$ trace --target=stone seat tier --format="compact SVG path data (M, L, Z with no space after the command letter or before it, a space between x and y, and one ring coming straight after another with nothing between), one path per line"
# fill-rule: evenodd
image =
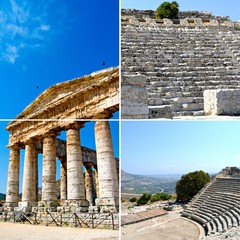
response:
M136 26L124 25L122 29L122 71L123 75L129 75L139 73L147 76L147 85L149 96L149 100L148 105L156 107L162 105L170 105L174 116L195 115L203 115L203 91L209 89L240 88L240 70L239 65L240 51L238 46L240 41L239 33L233 31L234 40L230 31L217 30L213 28L202 28L164 27ZM180 97L189 97L188 101L180 103L174 100ZM196 100L199 101L197 103L191 102ZM223 39L226 33L227 38ZM176 86L181 87L176 90ZM231 40L235 42L230 44Z
M210 219L219 218L217 217L222 216L222 219L224 219L227 225L227 228L231 228L234 224L236 227L237 223L237 222L234 216L232 216L232 214L228 212L222 213L218 211L219 214L213 214L213 212L212 211L205 208L201 208L203 209L198 209L195 213L195 214L199 214L207 216L209 219L210 222L212 220Z
M225 178L217 177L202 190L190 203L188 208L184 212L184 216L191 218L195 221L199 222L203 226L205 230L206 236L218 232L222 232L233 227L238 227L240 224L240 178Z

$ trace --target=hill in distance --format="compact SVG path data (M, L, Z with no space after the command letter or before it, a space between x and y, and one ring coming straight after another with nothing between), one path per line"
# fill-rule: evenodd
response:
M140 175L127 173L126 171L122 170L121 171L121 187L122 193L137 194L150 193L152 194L158 192L164 192L170 194L174 194L175 192L176 182L181 178L182 174L171 174L149 175Z

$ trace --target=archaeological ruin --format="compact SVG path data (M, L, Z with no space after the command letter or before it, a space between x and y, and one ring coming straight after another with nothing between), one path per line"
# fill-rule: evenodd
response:
M109 120L115 112L119 110L119 68L110 68L86 76L54 85L45 91L28 106L11 122L6 127L10 134L8 146L10 153L5 209L7 212L14 211L33 212L37 213L48 212L55 222L58 215L53 216L53 212L64 213L61 218L70 218L70 213L83 213L88 217L86 213L117 213L119 204L118 179L118 160L114 156ZM80 131L89 120L95 122L95 135L96 151L81 146ZM20 152L24 148L24 164L22 190L22 198L19 200L19 182ZM61 162L60 185L60 199L57 198L56 165L57 158ZM42 153L42 183L38 183L38 155ZM66 131L66 140L62 140L57 137L62 131ZM41 184L42 188L41 199L38 195L38 188Z
M228 231L231 231L232 237L237 235L239 231L240 221L240 169L235 167L227 167L218 174L193 198L187 206L187 208L183 211L182 216L186 218L190 219L196 222L202 226L204 230L207 239L220 239L220 236L224 233L227 239ZM233 234L235 230L236 234ZM215 238L213 237L218 236Z
M123 9L121 18L122 24L121 36L122 88L121 112L124 119L139 118L143 119L150 118L181 118L185 116L190 116L225 115L236 116L240 114L238 103L240 94L239 90L240 82L240 52L239 48L240 42L240 24L237 22L233 22L227 17L218 17L214 16L209 12L180 12L179 19L170 20L168 19L155 19L155 12L151 10L143 11L137 10Z

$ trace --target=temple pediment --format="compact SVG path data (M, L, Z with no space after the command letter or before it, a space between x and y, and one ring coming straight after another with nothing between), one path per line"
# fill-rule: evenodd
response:
M81 112L86 110L85 108L91 107L91 105L98 105L100 102L102 106L102 111L105 108L118 107L118 95L119 75L119 71L118 67L113 67L101 71L95 72L91 74L82 77L56 84L52 86L46 90L41 94L16 117L16 119L45 119L74 118L82 118L75 113L75 117L70 113L77 111ZM91 118L91 114L87 117ZM83 116L84 119L88 116Z

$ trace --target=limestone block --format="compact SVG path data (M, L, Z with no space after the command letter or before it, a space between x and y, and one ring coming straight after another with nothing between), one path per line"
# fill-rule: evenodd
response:
M151 107L150 105L149 110L149 114L150 118L172 118L173 116L172 110L171 106L163 106Z
M89 206L89 213L98 213L100 209L98 206Z
M146 86L146 77L142 75L133 75L131 76L123 76L122 79L122 83L121 94L122 98L121 103L122 107L121 110L122 118L148 118L149 111L148 108L148 92Z
M230 89L220 89L218 90L205 90L204 93L204 110L206 115L239 115L240 113L240 90Z

